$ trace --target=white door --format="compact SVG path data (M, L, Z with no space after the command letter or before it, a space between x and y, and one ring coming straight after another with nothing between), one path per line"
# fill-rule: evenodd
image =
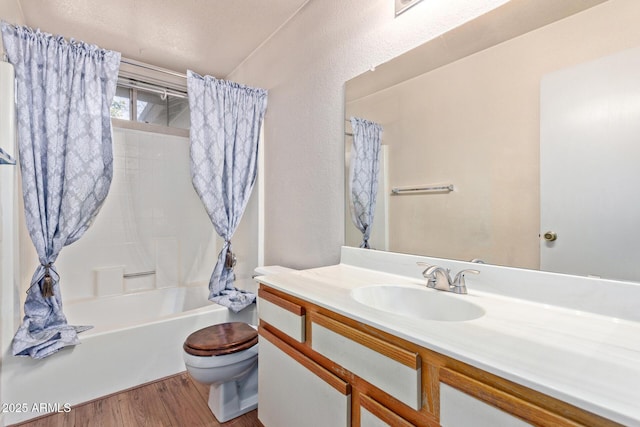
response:
M635 48L626 51L545 75L541 84L541 270L628 280L640 280L640 49ZM554 241L544 241L544 234L552 231L558 238Z

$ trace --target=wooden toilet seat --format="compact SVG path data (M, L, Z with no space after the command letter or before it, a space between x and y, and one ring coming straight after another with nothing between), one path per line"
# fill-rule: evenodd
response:
M215 356L235 353L249 348L258 343L258 332L246 323L238 322L224 323L218 324L201 329L189 335L183 345L183 349L189 354L197 356Z

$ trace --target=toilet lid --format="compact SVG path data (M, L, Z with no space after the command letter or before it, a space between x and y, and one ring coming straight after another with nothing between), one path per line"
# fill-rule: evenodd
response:
M183 347L187 353L198 356L214 356L235 353L249 348L258 343L258 335L257 331L246 323L238 322L225 323L218 324L201 329L189 335L185 341Z

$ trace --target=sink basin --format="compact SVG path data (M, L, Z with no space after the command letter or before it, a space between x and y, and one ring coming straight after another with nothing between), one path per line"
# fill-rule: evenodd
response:
M351 297L360 303L379 310L407 317L426 320L447 321L467 321L479 318L485 314L484 308L465 300L466 296L453 294L414 285L372 285L358 288L351 291Z

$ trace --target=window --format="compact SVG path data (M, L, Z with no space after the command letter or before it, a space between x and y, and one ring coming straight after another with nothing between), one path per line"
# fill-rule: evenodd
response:
M125 88L118 86L111 106L110 113L111 117L126 120L130 120L130 89Z
M183 129L189 129L190 125L188 99L181 94L166 93L159 90L147 90L137 87L128 87L119 84L110 109L111 117L119 119L159 125Z

